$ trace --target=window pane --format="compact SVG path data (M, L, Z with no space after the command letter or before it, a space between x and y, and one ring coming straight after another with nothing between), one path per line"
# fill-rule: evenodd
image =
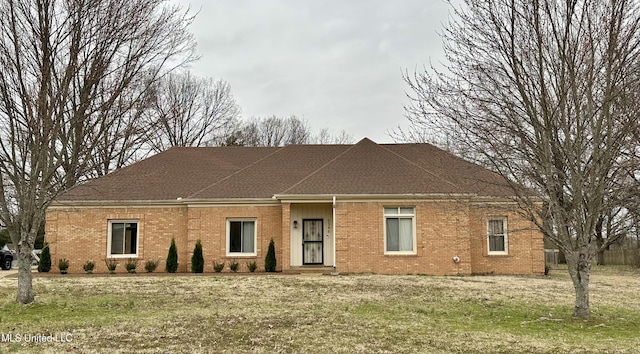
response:
M489 247L490 247L489 251L494 252L501 252L505 251L504 242L504 236L489 236Z
M124 254L124 223L112 223L111 238L111 254Z
M399 218L386 218L386 233L387 241L386 245L387 247L387 251L400 251L399 238Z
M242 239L241 241L242 233L242 222L236 221L230 221L229 224L229 252L242 252Z
M398 214L398 208L394 207L385 207L384 210L384 214L387 215L393 215Z
M124 252L127 254L135 254L137 247L137 223L127 223L125 230L125 243Z
M408 218L403 218L399 220L399 251L413 251L413 238L412 223L413 225L412 219Z
M489 234L492 235L500 235L504 234L504 225L503 220L489 220Z
M242 252L249 253L253 253L254 251L255 225L253 221L244 221L243 224L243 247Z
M409 207L407 208L400 208L400 213L403 214L414 214L414 209L413 207Z

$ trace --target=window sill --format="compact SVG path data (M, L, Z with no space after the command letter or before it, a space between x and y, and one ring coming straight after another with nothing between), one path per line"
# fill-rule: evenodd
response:
M509 254L505 253L488 253L490 254L486 254L485 257L498 258L509 258L513 257Z
M132 258L136 258L140 257L136 254L129 254L125 255L107 255L106 259L124 259Z
M385 256L392 257L417 257L417 253L384 253L383 255Z
M240 253L236 254L228 254L224 257L228 259L239 258L256 258L257 256L257 254L249 254L243 253Z

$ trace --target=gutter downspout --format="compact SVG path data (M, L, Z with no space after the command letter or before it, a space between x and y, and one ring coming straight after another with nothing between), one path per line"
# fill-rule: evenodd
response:
M336 196L333 196L332 209L332 216L333 244L333 263L334 273L336 273L337 275L336 268Z

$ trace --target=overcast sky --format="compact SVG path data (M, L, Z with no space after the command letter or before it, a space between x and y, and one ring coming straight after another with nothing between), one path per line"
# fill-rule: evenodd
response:
M402 70L407 69L411 72L431 62L442 62L442 42L439 34L449 15L448 5L441 0L174 0L199 12L191 28L196 38L201 59L190 67L195 74L228 81L245 117L286 116L295 115L308 121L315 130L326 127L336 134L344 128L357 141L364 137L368 137L379 143L392 141L387 132L398 125L406 125L402 106L408 102L405 96L406 86L402 80Z

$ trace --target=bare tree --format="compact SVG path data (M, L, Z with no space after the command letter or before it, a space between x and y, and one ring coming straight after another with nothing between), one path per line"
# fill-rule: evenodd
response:
M343 130L342 129L338 135L332 135L328 128L322 128L314 138L315 144L351 144L354 140L352 135Z
M311 138L311 133L307 122L293 115L287 118L274 116L263 118L253 118L246 122L238 122L235 128L221 144L226 145L259 146L282 146L294 144L308 144Z
M235 120L227 127L222 139L215 141L215 145L228 146L282 146L294 144L349 144L353 142L353 137L343 130L337 135L332 135L327 127L322 129L316 134L313 134L309 125L306 121L298 118L294 115L287 118L274 116L263 118L252 118L246 122L239 120Z
M445 53L450 63L445 71L430 69L405 78L412 91L412 104L406 109L413 129L433 131L443 136L454 137L456 143L472 151L495 171L512 180L512 187L519 210L565 253L575 292L574 317L589 318L589 282L590 266L600 250L624 235L632 225L629 211L636 208L637 193L634 132L638 131L639 96L640 11L636 0L586 0L580 1L530 0L466 0L464 9L454 9L455 16L444 31ZM596 242L597 228L602 215L609 215L613 209L617 213L607 220L610 232L602 242Z
M160 152L174 146L204 146L225 137L226 128L239 117L240 109L232 95L230 85L224 81L194 77L186 70L185 72L169 74L158 83L152 92L154 97L149 109L146 113L150 128L147 132L145 144L153 151Z
M192 19L178 8L167 6L162 0L6 0L0 4L0 162L0 221L7 226L13 243L17 246L19 270L17 302L29 303L34 300L31 277L31 254L38 228L45 218L45 210L59 192L75 184L85 176L101 169L96 166L111 166L114 159L128 159L116 151L128 143L129 130L141 104L148 86L168 70L192 58L194 42L186 27Z

